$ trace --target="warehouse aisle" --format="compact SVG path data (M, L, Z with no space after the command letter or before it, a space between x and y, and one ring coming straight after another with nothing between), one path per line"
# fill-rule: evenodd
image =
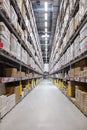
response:
M36 88L20 103L4 118L3 118L1 123L0 124L0 130L87 130L87 118L71 103L60 91L60 90L55 87L50 81L46 80L44 80L39 84L37 88Z

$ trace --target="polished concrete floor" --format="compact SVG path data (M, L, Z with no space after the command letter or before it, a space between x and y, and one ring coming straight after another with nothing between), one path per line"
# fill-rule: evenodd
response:
M24 100L20 103L8 114L3 118L0 124L0 130L87 130L87 119L72 103L61 93L59 89L54 86L49 80L44 80L34 89L30 92L28 96L24 98Z

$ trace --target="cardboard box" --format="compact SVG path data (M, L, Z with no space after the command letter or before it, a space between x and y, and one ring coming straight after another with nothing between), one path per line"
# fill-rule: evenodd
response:
M6 72L6 77L12 77L16 78L17 76L17 69L15 68L7 68L5 72Z
M26 12L24 4L22 4L22 14L25 21L26 21Z
M16 104L20 102L20 87L18 86L14 88L16 89L14 90L16 97Z
M81 67L77 67L76 69L75 67L75 77L79 77L79 74L81 70Z
M29 73L29 78L32 78L33 76L33 74L31 73Z
M70 70L70 77L75 77L75 69L74 68Z
M25 51L22 47L22 63L23 61L26 65L27 63L27 54L26 49Z
M70 37L71 37L75 30L75 21L73 17L72 20L71 20L69 25L70 31Z
M17 46L18 48L17 43L17 39L12 33L10 36L10 44L11 42L10 46L11 54L15 56L16 58L17 56Z
M22 77L25 77L25 72L20 72L22 73Z
M80 42L80 37L79 36L75 39L74 44L74 58L75 58L81 55Z
M84 40L86 37L87 39L87 25L86 23L80 32L80 42Z
M10 19L10 0L0 0L0 8L4 9L5 11L9 17Z
M8 95L7 98L7 111L9 112L15 105L15 100L16 102L15 97L16 97L15 94L10 94L12 95Z
M17 21L17 31L20 37L22 38L22 32L23 32L21 27Z
M85 38L80 42L80 46L81 54L82 54L87 51L87 37Z
M24 41L27 46L27 41L28 35L26 30L24 30Z
M1 116L1 118L5 116L8 111L7 108L7 106L6 106L0 110Z
M79 18L79 14L78 11L74 18L74 26L75 30L76 30L78 26L80 21Z
M13 7L14 6L10 6L11 14L10 12L11 20L11 21L15 28L17 29L17 25L18 19L17 15Z
M83 59L85 60L80 61L80 65L83 70L85 66L86 68L87 66L87 59Z
M15 98L16 104L20 101L20 87L18 86L6 86L6 93L10 95L15 94Z
M25 77L25 72L22 72L18 71L17 73L17 77L21 78L19 77Z
M3 95L1 96L0 97L0 109L4 109L2 108L6 107L7 103L7 96Z
M23 4L23 0L17 0L17 3L19 8L22 14L22 11L23 7L22 9Z
M0 84L0 96L3 95L5 95L6 94L5 85L6 84Z
M20 60L21 60L21 46L17 41L17 59Z
M81 18L82 19L84 15L87 10L87 0L80 0L79 5L79 19L81 22Z

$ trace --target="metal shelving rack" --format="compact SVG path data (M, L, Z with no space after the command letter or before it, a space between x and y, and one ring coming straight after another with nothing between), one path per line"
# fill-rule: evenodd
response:
M4 22L7 27L10 31L12 33L13 33L18 40L21 45L21 47L23 47L27 52L30 56L32 56L33 59L40 69L42 71L40 72L36 70L35 69L35 68L30 67L26 64L24 63L20 60L19 60L15 57L5 51L4 52L1 48L0 51L0 63L2 64L9 65L7 66L18 68L20 71L21 73L21 70L25 69L26 70L29 72L30 71L39 75L38 77L34 77L30 78L29 77L23 78L22 77L18 78L12 78L0 77L0 81L1 81L0 83L4 83L2 81L6 80L6 84L8 80L10 82L20 81L20 85L21 84L21 80L28 80L37 79L43 77L43 71L39 62L37 61L36 60L31 51L27 46L23 40L22 40L13 24L12 24L10 19L6 13L5 10L4 11L1 7L0 10L0 17L2 22ZM18 20L19 22L21 27L24 31L24 28L27 32L29 37L29 33L24 20L20 10L17 4L17 1L15 0L10 0L11 5L12 5L15 10L16 14L17 12ZM31 42L30 40L29 42Z
M64 77L58 77L57 74L60 73L66 72L66 71L71 69L71 67L80 61L85 60L83 59L87 59L87 52L86 50L83 54L79 54L81 55L72 60L68 63L53 71L53 70L58 63L61 58L65 53L69 47L73 44L74 40L76 39L79 34L81 30L87 22L87 10L85 13L78 26L74 32L71 36L68 41L64 47L63 51L62 51L56 61L55 60L55 56L58 50L61 46L63 44L63 40L66 34L69 24L73 17L75 17L75 16L79 10L79 0L76 0L75 5L74 3L73 9L72 9L69 17L65 28L63 34L61 38L58 46L55 53L53 54L52 52L53 56L52 55L50 60L52 64L53 63L50 67L50 72L49 74L51 78L56 80L59 79L57 80L67 81L76 82L87 83L87 79L86 78L72 77L67 76L66 78ZM66 6L65 10L64 15L65 16L66 11L69 4L69 2L68 0ZM54 51L55 46L53 49ZM57 44L57 39L56 42ZM52 62L51 60L52 58Z
M67 43L66 44L66 45L58 58L50 69L50 73L51 71L55 66L63 55L69 47L73 42L77 36L78 36L80 31L85 24L86 24L87 20L87 10L83 17L78 26L78 27L74 32ZM72 16L73 18L78 11L79 0L77 0L75 4L73 9L72 10L71 14L69 18L66 26L62 37L59 45L58 48L62 45L62 40L65 36L70 20L71 22ZM81 59L83 59L87 56L84 57L82 54L81 56L82 58ZM65 65L65 69L67 66L68 65ZM71 65L74 61L72 62L71 60ZM58 70L56 71L55 72L55 73L59 71ZM79 61L79 58L77 58L78 59ZM76 58L75 60L76 63ZM60 69L62 69L61 67ZM68 3L67 4L68 6ZM66 7L67 7L67 6L66 5ZM55 55L54 56L55 58Z
M21 14L19 7L18 8L17 1L16 0L10 0L11 1L11 3L13 6L18 16L19 19L19 23L22 18L22 27L24 29L27 31L28 35L30 37L30 35L27 28L24 20L22 14ZM33 54L30 49L26 46L26 44L24 43L24 41L22 41L23 42L23 44L25 46L25 50L29 53L29 55L31 55L34 60L39 67L40 69L43 72L42 68L41 68L40 63L36 61L35 57L33 56ZM31 40L29 41L31 43ZM28 8L26 7L25 9ZM33 46L33 43L32 43ZM24 2L25 3L25 2ZM24 4L25 5L25 4ZM28 12L27 12L28 13ZM28 14L27 14L28 15ZM34 32L33 32L34 33Z

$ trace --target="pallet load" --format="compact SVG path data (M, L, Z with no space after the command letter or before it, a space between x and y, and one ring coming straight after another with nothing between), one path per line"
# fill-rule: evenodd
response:
M0 108L1 118L8 112L7 109L7 96L3 95L1 96L0 97Z
M10 33L8 29L4 23L2 22L0 22L0 48L4 50L5 50L5 51L10 53Z
M83 89L80 89L77 85L76 87L75 96L76 100L76 104L82 112L86 115L87 115L87 90L85 90L81 87Z
M11 54L16 57L17 57L17 39L12 33L10 36L10 46Z

